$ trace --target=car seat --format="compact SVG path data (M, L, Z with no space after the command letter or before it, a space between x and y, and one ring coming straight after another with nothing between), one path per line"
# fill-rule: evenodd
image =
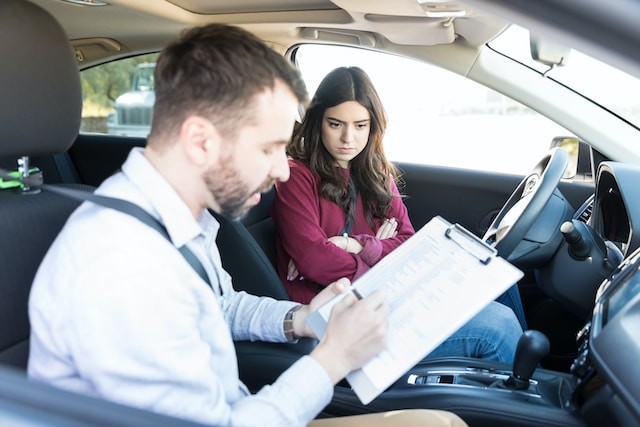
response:
M290 299L276 271L276 255L275 242L277 230L269 215L275 195L275 188L263 194L260 203L252 209L242 221L232 221L218 214L212 213L220 223L217 241L223 266L232 277L234 289L261 296L267 296L279 299ZM264 386L272 383L288 368L303 355L311 352L318 340L306 338L292 344L272 343L256 341L235 341L240 379L252 392L256 392Z
M268 192L263 194L260 203L251 209L245 218L241 221L232 221L218 214L213 213L221 226L216 240L220 251L223 267L232 277L234 288L239 291L245 291L255 295L272 297L276 299L288 300L289 298L283 285L275 269L276 263L275 245L276 229L270 217L270 209L275 196L275 187Z
M0 5L0 55L2 62L0 69L0 83L2 90L0 103L0 159L12 158L14 166L24 169L21 174L29 174L29 159L35 156L49 156L66 152L77 136L80 124L82 103L80 78L74 53L66 35L58 23L45 11L29 2L16 0L1 0ZM29 326L28 311L28 296L35 273L43 257L69 215L80 202L45 191L30 190L5 177L2 181L5 188L0 190L0 302L0 363L26 369L28 354ZM89 187L80 185L69 185L85 189Z

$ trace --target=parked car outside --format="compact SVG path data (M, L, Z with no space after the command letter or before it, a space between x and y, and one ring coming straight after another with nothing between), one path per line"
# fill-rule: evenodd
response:
M124 93L116 98L115 102L114 111L109 114L107 125L107 133L114 135L134 137L146 137L149 133L153 112L153 106L155 102L154 82L153 73L155 69L155 63L143 63L137 65L136 69L132 77L130 91Z

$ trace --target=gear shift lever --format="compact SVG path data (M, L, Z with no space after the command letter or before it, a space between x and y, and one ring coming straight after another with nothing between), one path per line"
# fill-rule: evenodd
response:
M549 353L550 347L548 338L541 332L534 330L527 330L522 335L518 341L514 358L513 369L513 373L505 382L506 388L519 390L528 388L529 384L529 380L533 374L541 359Z

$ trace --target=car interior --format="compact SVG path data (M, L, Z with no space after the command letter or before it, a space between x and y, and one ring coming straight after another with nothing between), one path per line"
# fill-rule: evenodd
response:
M132 147L145 145L144 137L126 137L80 132L83 92L79 71L109 61L160 48L184 28L207 22L229 22L256 32L286 57L290 47L303 42L353 45L384 50L399 55L419 56L422 48L429 60L481 82L488 79L472 65L485 59L479 48L509 26L509 18L535 25L527 7L498 8L500 2L470 2L470 7L453 2L328 0L251 2L179 0L157 2L113 0L105 8L70 5L58 0L4 0L0 6L0 80L4 96L0 97L0 225L2 240L0 263L0 421L12 420L18 425L198 425L190 422L60 390L27 379L25 370L28 358L29 324L27 305L30 287L39 263L78 201L39 187L43 183L90 192L119 167ZM558 141L526 176L482 172L400 162L407 193L406 203L416 230L437 214L461 224L498 249L498 254L526 272L520 286L530 328L519 341L513 366L466 358L444 358L419 363L368 405L362 405L345 380L336 386L333 399L318 417L339 416L409 408L429 408L453 411L472 426L624 426L640 424L640 390L633 373L640 351L637 335L640 287L635 272L640 265L640 196L637 184L640 174L640 152L622 146L607 152L608 141L631 134L617 122L597 146L577 137L578 171L588 168L592 181L563 179L570 157ZM222 227L217 239L225 269L232 275L236 290L282 299L289 299L275 269L275 227L269 216L275 190L270 190L240 223L215 214ZM299 357L310 352L317 341L305 338L294 344L236 342L241 380L254 392L272 382ZM522 99L541 109L554 101L522 92ZM457 51L468 60L453 66L441 45ZM595 112L582 119L561 116L566 124L586 127ZM138 26L140 31L112 33L109 26ZM451 18L458 9L467 11L464 20ZM523 208L519 217L511 223L511 212ZM538 18L543 22L551 13L544 8ZM92 36L86 32L85 20L92 23ZM519 202L531 194L525 207ZM447 200L437 207L432 200ZM563 100L570 103L574 93Z

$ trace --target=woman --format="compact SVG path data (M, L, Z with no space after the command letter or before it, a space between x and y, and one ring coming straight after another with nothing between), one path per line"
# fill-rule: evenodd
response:
M279 272L288 271L284 282L291 299L298 301L310 301L319 289L341 277L356 278L415 233L396 185L397 170L383 155L382 137L387 121L380 99L365 73L357 68L339 68L325 77L314 97L301 126L296 130L289 146L291 176L289 181L278 187L273 209L273 217L280 234L278 252ZM303 277L295 275L294 264L303 272ZM289 259L294 260L289 271ZM332 260L326 263L317 260Z
M288 148L290 158L290 177L288 181L277 184L272 216L279 234L276 243L278 272L292 300L307 303L323 287L341 277L356 279L411 236L415 232L398 189L399 173L385 157L382 141L387 122L385 111L374 86L364 71L356 67L342 67L334 70L325 77L319 86L301 124L295 131ZM485 316L490 328L501 327L499 318L508 323L514 321L514 334L520 328L512 312L504 313L499 304L491 303L479 317ZM517 294L515 309L521 308L519 296L515 287L509 292Z

